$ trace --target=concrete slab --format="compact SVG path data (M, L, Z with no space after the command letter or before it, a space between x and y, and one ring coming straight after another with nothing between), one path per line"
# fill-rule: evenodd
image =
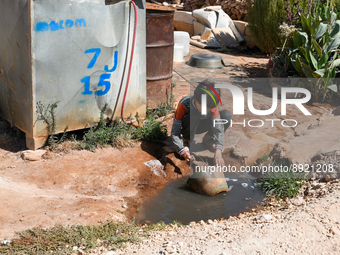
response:
M244 21L237 20L233 20L233 21L239 32L243 35L245 35L245 32L246 26L248 23Z
M213 11L208 11L205 9L197 9L199 10L194 10L192 15L193 15L194 19L195 18L199 21L207 26L212 29L216 28L217 18L216 13Z
M228 27L223 27L225 28L218 28L212 29L212 31L218 42L223 46L238 46L239 44L239 43L234 34L232 30Z
M191 24L192 26L194 20L195 21L197 20L192 16L192 12L180 11L175 11L174 14L174 21L185 22L183 23Z
M211 30L210 28L198 21L193 21L194 33L194 35L201 35L210 30Z

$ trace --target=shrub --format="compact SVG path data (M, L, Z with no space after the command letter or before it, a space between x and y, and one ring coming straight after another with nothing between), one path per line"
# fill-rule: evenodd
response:
M307 10L307 0L300 0L302 1L294 0L253 0L248 0L248 14L247 18L249 23L249 27L253 35L255 41L258 46L262 51L266 53L275 52L277 48L283 44L283 40L280 34L279 26L283 21L290 25L297 25L301 23L299 16L299 12L303 12Z
M278 46L282 44L282 40L279 34L279 22L281 22L284 17L286 4L285 0L254 0L253 4L251 4L251 0L248 0L248 15L247 17L249 25L249 28L251 31L255 41L258 46L263 52L268 53L275 51Z

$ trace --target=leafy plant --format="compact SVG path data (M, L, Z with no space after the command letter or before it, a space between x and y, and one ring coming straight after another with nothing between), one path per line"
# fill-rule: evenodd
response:
M295 2L291 4L289 0L287 0L287 7L284 9L286 13L285 17L281 20L285 23L289 25L292 25L296 27L300 27L301 26L301 22L300 15L306 8L306 1L293 1Z
M340 20L337 20L337 14L331 10L329 0L327 4L316 7L312 10L310 14L305 15L301 14L302 29L294 31L293 42L294 48L287 48L291 67L295 69L297 73L300 77L313 78L317 79L310 79L308 83L299 83L300 85L309 89L312 93L314 101L324 101L329 93L329 89L331 91L337 92L337 85L333 84L333 80L338 72L337 68L340 64L338 57L340 42Z

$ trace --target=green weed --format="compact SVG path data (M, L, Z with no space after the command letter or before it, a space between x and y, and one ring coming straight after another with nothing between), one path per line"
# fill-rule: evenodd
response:
M76 246L86 253L97 247L104 247L109 250L114 250L123 247L126 242L138 242L145 238L149 237L151 232L161 230L170 226L162 222L150 225L139 226L132 222L115 222L111 221L97 225L79 225L65 226L57 225L49 229L45 229L38 227L17 233L17 237L12 240L9 246L0 246L0 254L9 255L37 255L52 254L69 255L76 252L72 248Z
M259 160L258 158L258 164L261 164L266 161L269 157L269 155L265 153Z
M147 141L156 142L164 140L167 138L167 127L160 122L155 120L152 115L148 117L147 117L145 121L143 122L143 126L141 127L134 128L131 133L132 137L132 139L138 139Z
M151 116L154 118L165 116L172 112L175 108L173 104L174 102L173 88L177 87L176 86L176 82L172 81L171 85L170 96L168 102L162 102L160 105L159 103L155 109L147 109L146 114L147 116Z
M174 107L172 103L171 104L167 103L162 103L158 105L157 106L155 109L147 109L146 113L148 117L149 116L154 116L152 117L156 118L168 115L170 113L174 110Z
M57 101L53 103L51 103L47 105L39 101L36 107L37 121L42 120L46 125L46 129L49 135L48 141L48 145L53 149L54 148L65 139L66 135L66 133L69 127L67 126L66 126L62 135L58 140L58 138L55 134L57 125L56 122L56 117L55 110L57 106L60 101Z
M160 222L156 224L152 224L147 226L147 230L151 230L158 231L166 228L168 225L161 221L162 222Z
M296 196L301 187L305 185L304 181L309 179L310 176L305 173L299 172L295 172L291 170L286 171L288 172L283 171L273 172L267 172L261 177L256 180L259 186L265 193L268 197L272 196L278 198L291 198ZM274 162L272 167L279 167L282 165ZM283 163L282 166L286 166L289 167L287 163Z
M178 227L183 227L185 226L181 223L175 220L174 220L172 224L173 225L174 225Z
M142 140L147 141L156 142L167 139L167 127L154 119L153 115L147 117L143 123L136 114L136 118L144 124L139 127L135 127L124 122L117 118L113 123L107 123L104 117L104 113L106 108L106 106L101 110L99 122L97 126L89 129L89 131L85 133L81 141L77 141L76 137L72 137L75 143L77 148L95 151L98 146L102 146L109 145L119 148L124 147L130 145L132 140Z
M137 242L149 235L144 231L139 231L141 228L132 222L121 222L117 223L113 222L108 222L96 226L80 225L76 225L65 227L59 225L49 229L45 229L38 227L24 231L18 234L18 238L13 239L9 246L0 246L0 254L21 254L32 255L55 254L70 254L74 253L72 247L76 246L87 252L97 247L103 246L110 250L122 247L127 242ZM141 227L142 229L151 230L147 227Z

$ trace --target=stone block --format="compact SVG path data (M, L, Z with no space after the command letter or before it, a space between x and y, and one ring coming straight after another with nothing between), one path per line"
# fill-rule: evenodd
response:
M218 42L223 46L237 46L239 45L238 41L235 36L231 28L227 27L225 28L220 28L212 29L212 31Z
M192 12L179 11L175 11L174 16L174 21L182 22L193 25L193 21L196 21L196 19L192 16Z
M219 48L223 47L221 45L217 40L213 34L212 33L212 37L211 35L209 42L208 40L207 45L208 46L212 48Z
M41 160L43 155L48 151L44 150L37 150L35 151L29 150L25 151L23 151L21 155L22 159L30 161L37 161Z
M215 12L217 16L217 20L216 27L217 28L229 27L232 22L232 19L228 16L230 15L226 14L223 10L219 10L215 11Z
M241 43L245 41L244 37L243 36L239 31L233 22L231 22L229 28L230 26L230 28L234 34L239 43Z
M233 21L239 32L243 35L245 35L246 27L248 23L243 21L237 20L235 20Z
M205 9L198 9L193 11L193 17L195 18L203 24L204 24L210 28L212 29L216 28L217 18L217 16L215 12L213 11L208 11L204 8Z
M213 35L213 34L211 30L208 30L208 31L204 33L201 37L202 40L206 40L209 41L210 39Z
M194 35L195 34L194 30L194 26L191 24L189 24L184 22L178 21L174 21L174 24L175 30L179 31L183 31L187 32L191 35Z
M206 32L210 30L209 27L208 27L203 24L199 22L194 21L193 23L194 31L194 35L202 35Z
M201 36L197 35L193 36L190 38L193 40L200 41L201 40Z

